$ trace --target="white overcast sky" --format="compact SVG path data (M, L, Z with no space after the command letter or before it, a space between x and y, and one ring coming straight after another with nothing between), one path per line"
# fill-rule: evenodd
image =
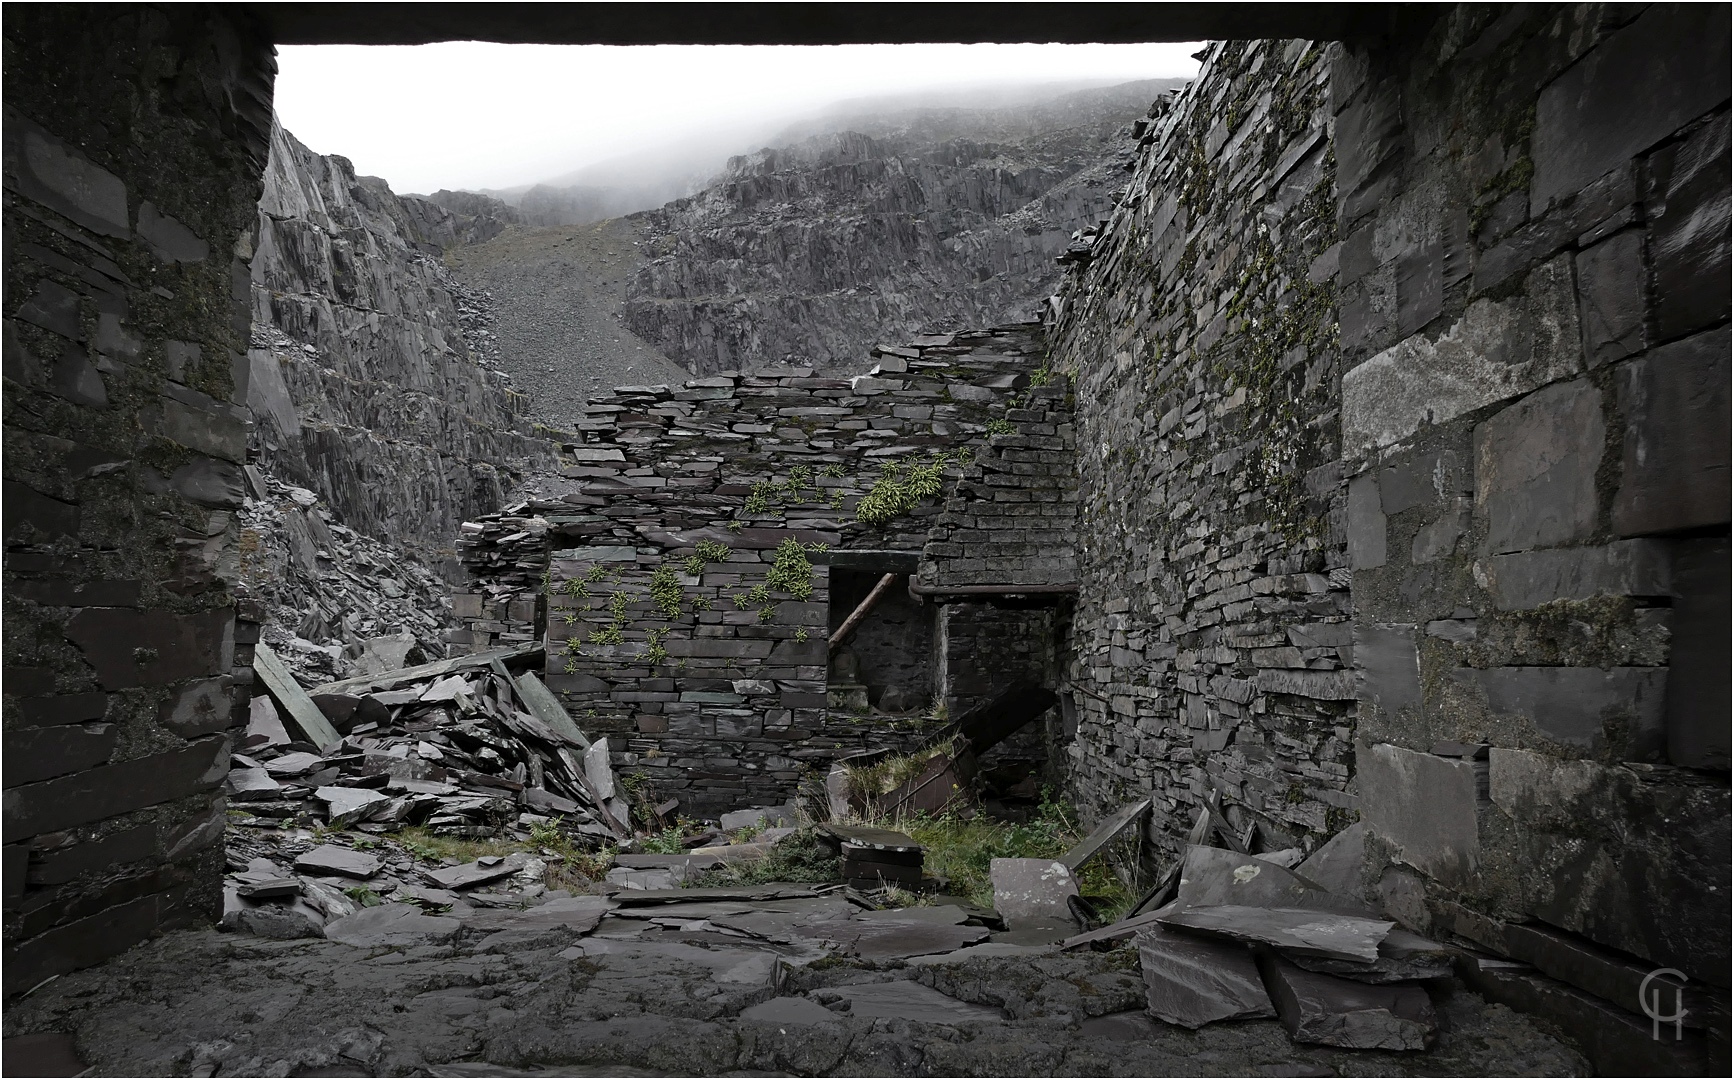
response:
M1104 45L1043 44L794 46L554 46L460 42L418 46L291 46L280 48L275 107L285 127L316 152L348 156L361 174L385 177L399 193L451 188L496 188L538 182L611 157L738 129L759 134L843 99L1016 81L1192 77L1199 43Z

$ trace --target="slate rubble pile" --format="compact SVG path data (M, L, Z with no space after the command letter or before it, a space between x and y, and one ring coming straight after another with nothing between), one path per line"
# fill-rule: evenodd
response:
M443 905L454 901L448 890L474 886L522 872L510 904L539 896L544 865L518 855L449 873L442 869L415 873L399 845L392 859L360 858L321 848L319 859L301 858L314 846L309 827L379 835L417 824L433 835L475 840L530 840L533 827L552 824L574 841L591 845L630 838L630 809L609 768L607 740L587 741L532 672L510 672L540 650L502 651L315 687L312 696L260 673L269 693L253 698L249 728L236 747L225 787L238 840L229 845L231 919L273 927L266 936L293 936L277 924L283 920L312 931L344 911L340 888L320 877L344 876L348 886ZM414 891L430 886L443 891L431 898ZM246 915L265 904L265 914Z
M1425 1050L1437 1036L1438 1020L1426 983L1451 978L1460 949L1423 938L1382 917L1359 898L1359 871L1366 830L1356 824L1302 861L1298 849L1255 855L1192 842L1165 885L1174 897L1162 906L1068 939L1067 947L1131 943L1138 951L1151 1016L1195 1030L1218 1021L1276 1016L1295 1041L1355 1049ZM1208 809L1190 839L1203 840L1213 832ZM1162 898L1161 886L1140 908Z
M248 496L240 512L240 580L244 593L264 604L262 637L307 686L355 675L376 673L443 658L447 651L441 635L454 625L448 587L433 570L401 547L371 538L340 523L326 502L310 490L284 482L260 465L246 466Z

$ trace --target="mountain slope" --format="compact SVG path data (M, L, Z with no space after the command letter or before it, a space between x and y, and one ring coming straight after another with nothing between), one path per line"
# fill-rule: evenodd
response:
M455 214L425 199L398 197L379 179L356 176L347 159L317 155L278 126L273 135L252 260L253 338L248 360L257 460L277 476L315 491L354 529L431 553L450 548L463 519L497 508L517 472L552 465L558 448L534 436L508 384L483 364L483 298L467 297L436 255L442 248L497 231L491 212Z
M1023 319L1059 280L1054 260L1075 231L1106 213L1125 177L1120 165L1134 145L1129 124L1177 80L1151 80L1005 109L923 109L879 117L848 117L851 130L813 135L798 143L733 159L720 181L695 196L630 218L644 236L646 264L631 279L622 318L627 328L696 371L707 372L781 361L836 367L856 364L873 340Z

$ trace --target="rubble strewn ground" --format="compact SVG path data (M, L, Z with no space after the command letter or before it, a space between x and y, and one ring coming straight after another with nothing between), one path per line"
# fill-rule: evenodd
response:
M63 977L8 1010L6 1031L65 1030L98 1075L1046 1075L1583 1075L1583 1061L1528 1019L1459 990L1436 998L1442 1033L1427 1053L1360 1052L1295 1045L1275 1020L1232 1021L1193 1032L1143 1015L1143 989L1132 950L871 962L835 959L802 965L780 942L651 924L639 918L584 935L567 925L504 930L465 923L392 944L359 947L332 940L278 941L199 930L174 933L135 949L109 965Z
M7 1011L7 1034L60 1033L73 1041L44 1043L102 1075L1576 1075L1586 1070L1581 1057L1531 1021L1462 989L1429 941L1386 956L1391 927L1283 864L1195 844L1170 904L1090 932L1075 872L1142 808L1136 806L1058 859L990 856L1031 851L1027 842L979 821L970 834L991 879L992 908L938 890L953 884L921 877L922 844L886 828L805 822L810 807L743 810L712 824L659 820L672 806L629 806L609 770L605 739L590 744L500 651L318 687L260 696L231 774L226 907L220 929L173 932L102 966L49 981ZM858 867L912 857L915 888L871 887ZM915 819L912 832L942 839L932 820ZM1317 871L1327 879L1338 853L1322 852ZM1256 955L1235 939L1277 945ZM765 880L791 871L809 881Z

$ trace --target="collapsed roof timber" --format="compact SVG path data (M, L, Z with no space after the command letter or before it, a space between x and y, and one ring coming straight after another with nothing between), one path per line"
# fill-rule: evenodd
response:
M258 430L343 478L347 435L300 425L287 383L303 353L277 324L258 332L259 260L294 208L259 223L272 125L272 41L577 40L773 39L768 27L546 8L260 5L250 8L37 5L5 22L5 910L7 1066L207 1074L319 1069L461 1075L562 1063L715 1071L1194 1071L1203 1045L1230 1068L1727 1072L1729 946L1729 13L1679 5L1381 8L1031 5L959 36L1131 40L1216 36L1197 79L1130 126L1125 190L1059 254L1067 273L1036 322L882 343L859 375L774 365L597 397L567 431L512 431L512 397L466 367L467 402L504 418L473 441L538 462L538 482L509 496L493 471L441 488L466 580L437 614L364 646L361 615L317 611L318 573L342 549L353 578L419 596L435 578L393 569L325 511L332 499L258 470ZM935 888L935 845L847 820L898 808L1012 813L1045 778L1097 833L1042 860L995 863L987 895L901 908L901 894ZM1112 836L1137 850L1127 917L1104 922L1075 884ZM1639 989L1659 967L1685 974L1677 1038L1662 1039ZM855 40L858 9L804 9L796 40ZM285 574L280 593L237 596L246 559ZM747 867L805 868L822 881L760 883ZM261 969L295 1009L250 993ZM948 37L916 9L898 32ZM351 986L396 1006L359 1017ZM1487 1001L1543 1017L1565 1041ZM1349 1062L1353 1046L1409 1052Z

